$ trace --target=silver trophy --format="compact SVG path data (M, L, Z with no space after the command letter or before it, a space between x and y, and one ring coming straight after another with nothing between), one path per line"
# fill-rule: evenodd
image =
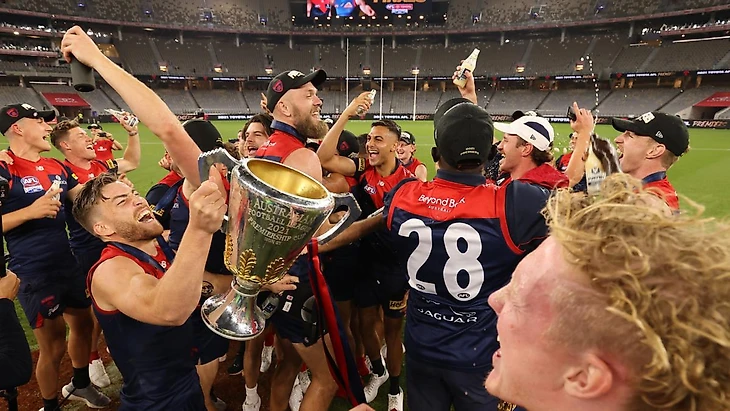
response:
M256 303L256 297L263 285L275 283L283 277L309 241L333 211L343 206L347 207L347 213L337 224L316 240L322 245L349 226L359 217L361 211L352 194L341 195L330 193L322 184L300 171L279 163L262 159L235 160L223 148L204 153L199 158L199 170L202 182L207 180L211 164L222 163L231 171L228 212L222 230L226 235L224 260L227 268L235 275L229 293L216 295L207 299L201 309L202 319L213 332L226 338L241 341L254 338L264 330L265 319Z

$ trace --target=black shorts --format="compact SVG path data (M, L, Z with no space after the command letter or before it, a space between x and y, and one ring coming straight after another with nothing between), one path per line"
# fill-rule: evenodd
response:
M42 327L45 319L53 319L62 315L66 308L76 308L81 309L90 307L91 301L86 285L86 276L79 273L75 265L72 270L50 273L40 278L22 278L18 299L32 328L34 329Z
M206 364L221 357L227 353L229 346L229 340L215 333L208 328L201 316L200 306L191 315L190 321L193 327L194 352L196 359L196 363L202 364Z
M357 282L356 268L358 264L358 251L356 245L349 245L344 247L322 255L321 259L323 267L323 273L333 299L337 302L350 301L354 299Z
M358 279L355 297L355 306L362 308L366 308L380 305L383 309L384 315L390 318L402 318L404 314L402 311L406 306L406 302L405 298L408 287L407 279L404 273L399 270L379 265L370 265L364 268Z

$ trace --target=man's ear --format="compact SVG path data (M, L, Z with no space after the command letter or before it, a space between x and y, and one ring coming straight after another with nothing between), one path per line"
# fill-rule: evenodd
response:
M101 222L97 222L99 223L94 224L93 228L94 230L94 234L95 234L100 237L107 237L112 235L116 232L112 228L105 224Z
M564 389L568 395L576 398L589 399L593 399L598 398L608 393L618 382L611 367L602 359L594 354L586 354L582 360L580 365L574 367L570 367L564 377Z
M666 150L666 146L662 144L657 143L652 146L648 151L645 157L648 159L653 159L661 157L665 152Z
M522 149L521 152L522 157L530 157L531 153L535 148L532 144L528 143L526 143L520 148Z
M431 148L431 154L433 162L436 163L440 160L440 154L437 147L435 147L435 146Z

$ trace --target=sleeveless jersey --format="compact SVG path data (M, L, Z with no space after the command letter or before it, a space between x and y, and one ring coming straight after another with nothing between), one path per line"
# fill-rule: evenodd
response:
M274 131L267 142L260 146L255 155L255 157L283 163L290 154L300 148L305 148L306 138L302 137L292 126L281 122L273 121L271 127Z
M356 172L354 176L358 181L358 185L352 190L362 210L361 219L365 219L384 205L384 196L400 182L407 179L415 179L414 175L404 168L399 161L396 161L396 167L389 176L381 176L374 167L370 165L367 159L359 158L353 160L356 164ZM394 259L395 250L390 244L390 235L386 229L380 229L364 237L361 242L361 255L371 255L375 252L379 256L378 261L390 266Z
M679 200L676 191L667 178L666 172L663 171L651 174L642 179L643 186L647 191L651 192L659 197L675 212L679 211Z
M412 157L410 163L406 165L407 164L403 164L403 167L415 176L416 174L416 168L423 163L415 157Z
M28 207L50 189L53 181L58 181L63 191L60 194L61 208L55 218L42 218L28 221L5 233L10 260L8 268L18 275L21 279L30 277L37 278L45 276L49 272L74 269L76 263L70 249L65 222L67 192L78 185L77 177L57 159L41 157L38 161L30 161L16 156L11 150L8 154L13 160L13 164L0 163L0 175L9 181L8 197L3 201L2 213L7 214Z
M106 311L98 307L94 299L91 285L94 273L99 264L111 258L122 256L130 259L140 266L146 273L158 279L164 277L164 272L154 265L138 258L112 245L108 245L103 251L100 260L91 269L87 278L87 287L90 292L94 311L104 332L110 352L123 378L124 383L121 392L122 409L135 410L205 410L196 369L193 347L193 329L189 320L181 326L161 326L144 323L130 317L119 311ZM165 271L172 263L158 245L158 253L152 257Z
M547 234L547 227L540 212L550 193L546 189L515 181L505 186L487 185L483 176L439 171L432 182L406 181L386 196L384 215L400 264L406 268L410 288L405 335L407 354L415 359L443 368L476 371L490 370L492 356L499 346L496 336L496 315L487 303L488 296L509 282L514 269L526 252L533 250Z

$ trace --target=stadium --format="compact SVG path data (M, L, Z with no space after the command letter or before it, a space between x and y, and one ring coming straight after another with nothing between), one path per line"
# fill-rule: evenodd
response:
M433 119L438 107L461 94L451 80L456 66L476 49L481 50L474 74L478 103L497 121L511 121L514 111L533 112L549 120L555 130L554 157L567 152L571 131L566 111L573 102L595 114L597 135L612 140L619 134L610 124L613 117L633 119L646 112L659 111L680 117L689 129L691 151L667 173L685 206L683 195L704 206L704 215L723 219L728 216L730 161L730 4L725 0L495 0L356 1L354 10L335 7L335 3L294 0L123 0L4 0L0 5L0 106L23 103L89 124L98 123L127 147L126 131L106 109L132 111L117 92L96 74L96 90L82 93L73 88L70 66L61 54L61 41L67 30L78 24L98 45L103 54L154 91L181 121L201 117L211 120L225 140L236 139L245 122L261 111L261 97L276 74L292 68L307 73L323 69L328 80L318 88L322 117L337 120L353 98L364 91L378 90L370 112L346 126L355 135L369 132L372 121L393 120L416 137L416 156L426 163L429 180L436 174L431 155L434 132ZM128 175L143 194L168 172L157 165L166 148L143 124L139 129L142 155L139 167ZM228 403L228 409L238 409L245 396L242 377L227 375L225 371L237 349L232 347L215 383L215 392ZM36 410L43 406L34 376L29 385L18 388L20 410ZM122 379L108 353L101 353L113 384L103 389L117 409ZM15 306L36 360L38 346L18 302ZM263 373L259 384L263 410L268 410L268 385L273 373ZM371 406L378 411L387 409L387 396L384 388ZM60 379L65 382L73 371L68 356L64 357ZM336 397L329 410L351 409L346 400ZM77 403L66 403L62 409L85 409ZM62 160L63 155L54 148L49 155Z

